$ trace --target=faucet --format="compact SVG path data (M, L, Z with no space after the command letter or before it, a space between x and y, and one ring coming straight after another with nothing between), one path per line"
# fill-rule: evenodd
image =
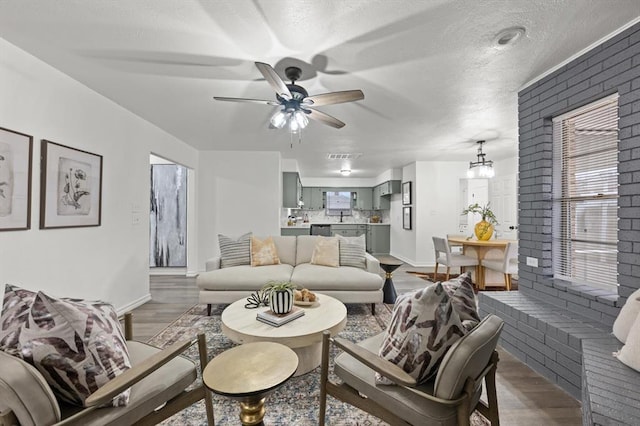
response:
M344 222L343 221L343 211L340 211L340 223Z

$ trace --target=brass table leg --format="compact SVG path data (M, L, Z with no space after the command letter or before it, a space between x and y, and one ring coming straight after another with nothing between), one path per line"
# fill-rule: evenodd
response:
M247 398L241 401L240 402L240 420L243 426L251 426L263 424L263 419L266 411L264 406L265 398L258 396L251 398Z

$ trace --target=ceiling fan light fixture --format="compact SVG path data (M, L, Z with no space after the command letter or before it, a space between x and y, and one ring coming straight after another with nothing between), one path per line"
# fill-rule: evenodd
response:
M477 161L470 162L469 168L467 171L467 176L469 179L480 178L493 178L495 175L495 171L493 168L493 161L489 160L486 160L486 155L483 151L483 144L486 143L483 139L477 142L479 146L477 152Z
M278 110L272 117L270 121L273 126L280 129L281 128L286 124L287 120L287 114L282 110Z
M293 118L296 122L298 124L299 128L305 128L308 124L309 121L304 112L300 110L298 110L293 113Z

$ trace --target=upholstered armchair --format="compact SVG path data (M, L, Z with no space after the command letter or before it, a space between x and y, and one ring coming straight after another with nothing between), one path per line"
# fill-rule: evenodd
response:
M196 339L177 342L162 350L146 344L132 340L132 314L125 314L125 336L132 367L105 384L87 398L84 408L67 405L58 401L42 375L35 367L19 358L0 351L0 426L18 425L23 426L78 425L149 425L158 423L201 399L205 401L208 424L214 425L211 395L202 384L190 390L185 390L197 379L197 365L190 359L179 355L193 344L199 344L200 368L204 369L208 360L204 334L198 335ZM129 403L125 406L100 408L127 388L131 388Z
M327 394L351 404L393 425L469 425L471 413L476 409L495 426L499 424L499 420L495 382L498 355L495 349L504 323L498 316L488 315L472 330L453 345L442 360L435 379L421 385L401 368L377 355L384 333L377 335L357 344L338 337L333 338L325 331L322 350L320 407L319 424L325 425ZM343 351L335 360L334 373L343 381L340 385L329 380L329 353L331 343ZM378 385L375 381L375 371L393 381L396 385ZM480 401L483 381L487 390L487 403Z

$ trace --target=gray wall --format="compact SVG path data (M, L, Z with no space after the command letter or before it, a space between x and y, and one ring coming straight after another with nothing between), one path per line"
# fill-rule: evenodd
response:
M519 285L520 291L533 295L560 307L584 314L611 324L618 309L631 293L640 287L640 24L637 24L562 67L519 93L519 238L520 242ZM593 291L583 288L578 291L567 291L566 286L552 281L552 155L553 147L551 118L616 92L619 94L619 174L619 201L618 264L619 301L602 291ZM526 265L526 256L539 258L539 267L535 268Z

